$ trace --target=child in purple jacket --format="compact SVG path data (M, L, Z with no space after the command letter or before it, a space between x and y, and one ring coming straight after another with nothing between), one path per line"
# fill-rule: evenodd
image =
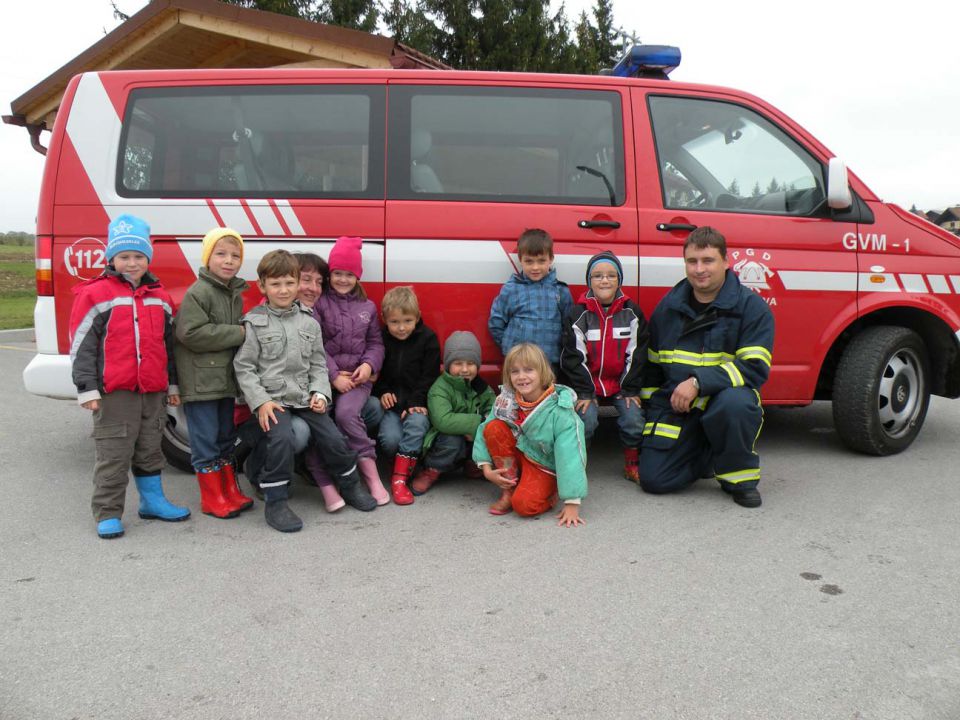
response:
M321 325L330 381L335 392L334 417L350 448L358 453L358 467L377 503L381 505L388 503L390 497L379 476L375 458L375 442L368 436L361 412L372 390L371 377L380 371L384 357L384 346L377 318L376 305L368 299L360 283L362 274L361 237L339 237L329 255L329 292L322 294L314 305L314 314Z

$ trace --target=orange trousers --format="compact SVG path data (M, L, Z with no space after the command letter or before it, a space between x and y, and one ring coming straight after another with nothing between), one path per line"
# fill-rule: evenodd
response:
M502 420L496 419L489 422L484 428L483 436L496 469L504 467L504 459L511 458L514 467L519 468L519 480L512 497L512 507L517 514L523 516L535 516L550 510L556 502L557 487L555 474L526 457L517 449L516 440L510 427Z

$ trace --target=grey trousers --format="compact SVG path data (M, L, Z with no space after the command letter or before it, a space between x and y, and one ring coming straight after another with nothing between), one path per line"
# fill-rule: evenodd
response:
M96 522L110 518L120 518L123 514L126 489L129 480L128 473L132 469L134 476L149 476L159 474L164 465L161 443L162 431L166 421L165 406L166 391L143 394L130 391L116 391L102 396L99 409L93 413L94 428L92 434L96 449L96 460L93 479L94 491L91 506Z

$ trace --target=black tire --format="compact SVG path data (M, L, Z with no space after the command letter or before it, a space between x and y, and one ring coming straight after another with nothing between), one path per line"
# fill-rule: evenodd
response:
M174 408L168 408L167 418L162 437L161 445L163 453L170 465L189 473L193 473L186 417L182 406Z
M834 423L842 441L851 449L868 454L882 456L899 453L909 447L921 430L929 406L930 390L930 368L927 350L921 337L907 328L892 326L869 327L853 339L844 351L835 375L832 404Z

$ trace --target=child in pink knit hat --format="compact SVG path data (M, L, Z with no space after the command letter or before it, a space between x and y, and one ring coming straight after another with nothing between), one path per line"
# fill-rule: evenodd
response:
M362 260L362 237L341 236L328 256L330 292L324 292L314 304L314 315L321 324L331 384L335 392L334 417L350 448L358 453L358 467L379 506L388 503L390 497L379 476L375 458L375 443L368 435L361 414L372 388L371 377L379 373L384 359L384 347L375 304L368 299L360 283L363 271Z

